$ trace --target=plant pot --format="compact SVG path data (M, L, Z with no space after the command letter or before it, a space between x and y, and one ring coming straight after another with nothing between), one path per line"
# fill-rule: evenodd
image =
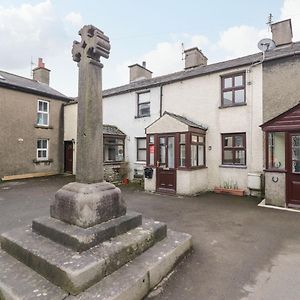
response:
M228 189L219 187L215 187L217 188L214 188L214 192L216 193L223 194L228 194L236 196L243 196L245 195L245 191L241 189Z
M123 184L125 185L129 184L129 179L128 178L124 178L122 181Z

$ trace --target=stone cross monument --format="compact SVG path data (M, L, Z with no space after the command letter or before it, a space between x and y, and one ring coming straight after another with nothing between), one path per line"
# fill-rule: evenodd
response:
M126 214L126 205L122 199L120 190L112 184L103 181L103 133L102 100L102 70L103 66L100 62L100 57L108 58L110 47L109 39L102 31L91 25L86 25L78 32L81 37L81 42L74 41L72 50L73 60L78 63L79 70L77 140L76 182L68 184L61 189L56 194L55 199L50 208L50 212L51 216L66 222L83 227L89 227Z

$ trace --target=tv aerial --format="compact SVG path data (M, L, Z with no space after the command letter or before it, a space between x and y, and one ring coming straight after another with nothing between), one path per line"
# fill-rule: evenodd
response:
M263 53L263 57L265 57L265 52L272 50L276 47L276 46L275 42L272 39L267 38L260 40L258 43L258 47Z

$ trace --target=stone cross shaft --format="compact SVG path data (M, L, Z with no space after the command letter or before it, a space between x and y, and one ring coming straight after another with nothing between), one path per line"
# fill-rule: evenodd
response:
M72 51L73 60L78 63L79 71L78 96L77 146L76 181L82 183L94 183L103 181L103 129L102 96L102 69L103 65L100 62L100 57L109 58L110 44L109 39L102 31L91 25L86 25L78 32L81 37L81 42L74 41Z

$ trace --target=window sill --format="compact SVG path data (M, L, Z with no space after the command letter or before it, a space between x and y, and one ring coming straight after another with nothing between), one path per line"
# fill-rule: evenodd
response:
M143 116L136 116L133 118L138 119L149 117L152 115L145 115Z
M243 103L239 104L230 105L222 106L224 105L219 106L219 109L223 109L227 108L238 107L245 106L248 104L246 103Z
M35 129L36 128L47 129L53 129L53 126L45 125L34 124Z
M207 166L199 166L197 167L188 167L190 168L184 167L178 167L177 170L182 171L192 171L196 170L207 169Z
M135 161L135 164L144 165L146 165L146 161Z
M245 165L222 165L224 164L218 166L221 168L230 168L243 169L247 169L247 166Z
M42 163L49 164L53 162L53 159L49 159L41 160L33 159L33 163L38 164Z
M125 163L125 161L106 161L102 164L107 165L119 165Z

